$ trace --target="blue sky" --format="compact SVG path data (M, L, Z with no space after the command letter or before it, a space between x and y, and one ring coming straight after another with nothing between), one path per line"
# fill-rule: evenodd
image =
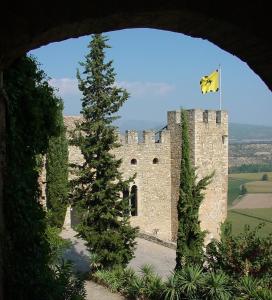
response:
M193 38L177 33L151 29L130 29L105 33L110 38L108 43L112 46L107 52L107 60L112 59L115 70L117 83L127 89L131 96L119 112L123 120L150 120L165 123L167 111L182 108L219 109L219 93L201 94L199 83L201 77L209 74L221 65L222 69L222 95L223 103L222 108L228 111L230 122L265 125L272 125L272 93L262 81L244 62L213 44L203 39ZM59 95L63 98L65 107L64 111L66 115L78 115L81 107L80 94L77 88L76 70L79 66L78 61L84 61L84 56L87 52L87 45L90 40L90 36L85 36L77 39L71 39L57 43L53 43L30 52L41 63L41 67L51 79L51 84L59 89Z

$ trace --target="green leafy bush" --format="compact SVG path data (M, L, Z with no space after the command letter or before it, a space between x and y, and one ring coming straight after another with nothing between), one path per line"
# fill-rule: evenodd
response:
M66 261L63 261L54 265L53 268L55 280L55 284L54 295L52 299L57 300L86 300L86 291L84 286L84 282L83 278L81 278L80 274L75 274L73 271L73 267L71 263Z
M60 262L66 249L67 249L71 246L71 242L67 240L65 240L59 236L60 232L60 229L56 227L52 227L48 226L46 229L46 233L48 244L49 242L50 250L50 265L52 265Z
M233 277L239 278L241 276L251 276L254 278L265 278L271 282L272 276L272 234L263 238L258 234L259 230L265 225L261 224L252 230L250 226L246 225L243 232L237 236L232 235L232 228L230 223L225 223L222 228L221 240L219 241L213 240L207 247L206 258L210 268L215 271L219 269L223 270L226 273Z
M266 174L263 174L262 179L262 181L268 181L269 179L268 174L264 173Z
M240 193L241 195L245 195L247 193L247 189L244 183L241 187Z

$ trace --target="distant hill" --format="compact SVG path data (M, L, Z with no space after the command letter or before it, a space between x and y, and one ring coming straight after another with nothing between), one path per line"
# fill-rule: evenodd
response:
M166 124L161 123L163 122L144 120L124 120L120 119L116 121L115 120L114 125L118 126L120 131L123 133L127 130L135 130L139 131L148 130L158 130L165 126Z
M235 142L245 142L272 141L272 127L268 126L255 125L243 124L234 123L230 123L229 126L229 139L230 143Z
M241 142L245 142L272 141L272 127L267 126L255 125L244 124L234 123L229 123L229 139L230 143ZM135 130L140 131L150 129L156 130L160 129L166 125L166 122L165 124L161 122L149 120L125 120L119 119L114 123L119 127L120 131L124 133L127 130Z
M257 142L268 141L272 142L272 126L252 125L248 124L230 123L229 126L229 143L238 143ZM123 134L127 130L135 130L140 131L153 129L151 130L158 130L164 127L166 123L156 121L148 120L129 120L119 119L113 123L120 128L119 129ZM77 115L73 118L79 118ZM67 115L66 118L70 118Z

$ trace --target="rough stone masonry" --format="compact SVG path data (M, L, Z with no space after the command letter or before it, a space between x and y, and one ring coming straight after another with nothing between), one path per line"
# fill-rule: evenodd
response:
M138 131L127 131L125 136L119 134L120 147L112 150L116 157L122 159L121 170L125 179L137 173L136 178L128 191L131 195L131 222L133 226L139 226L142 232L166 241L175 241L177 232L177 204L179 192L181 149L181 140L180 111L169 111L168 116L167 127L156 135L155 131L143 131L143 139L139 140ZM213 179L205 193L205 198L200 208L199 215L202 229L208 231L207 239L219 238L220 224L226 219L227 210L228 151L228 117L227 112L223 111L193 109L188 111L189 119L189 128L192 164L196 169L198 180L215 171ZM75 163L82 163L83 158L78 148L69 146L69 161ZM75 121L80 121L81 117L77 116L65 116L65 121L68 131L74 128Z

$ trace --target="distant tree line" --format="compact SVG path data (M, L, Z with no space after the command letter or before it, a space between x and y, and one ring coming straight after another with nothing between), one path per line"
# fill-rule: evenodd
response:
M236 173L250 173L267 172L272 172L272 163L268 164L243 164L239 166L234 166L229 168L229 174Z

